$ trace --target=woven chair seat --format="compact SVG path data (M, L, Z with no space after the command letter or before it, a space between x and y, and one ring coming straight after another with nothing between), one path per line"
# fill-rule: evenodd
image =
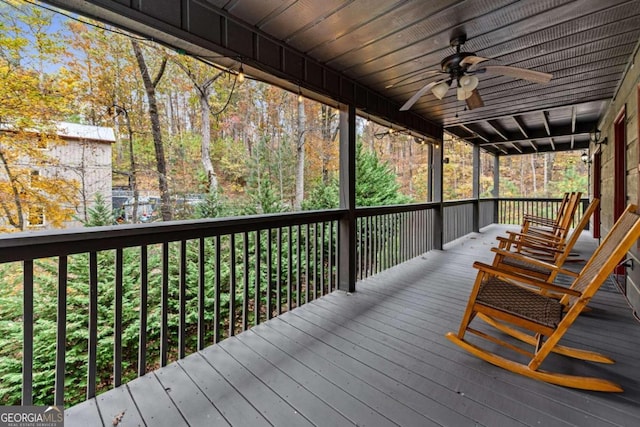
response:
M551 273L551 270L530 262L515 258L506 256L501 261L503 264L522 269L532 271L539 274L548 275Z
M480 290L476 300L483 305L517 316L521 317L547 327L554 328L558 325L562 317L563 307L556 299L549 298L529 290L494 277L484 281L480 287Z

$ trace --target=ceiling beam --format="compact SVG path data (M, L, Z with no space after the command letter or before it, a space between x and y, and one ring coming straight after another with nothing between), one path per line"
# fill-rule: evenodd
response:
M549 138L550 143L553 150L554 151L556 150L556 146L555 145L554 140L553 138Z
M522 149L515 143L513 142L512 141L511 146L514 148L521 154L523 153Z
M529 138L528 131L527 133L526 126L523 121L521 116L511 116L511 117L515 122L521 132L525 138Z
M459 127L461 127L467 131L481 139L486 143L490 143L490 139L483 131L476 129L472 128L473 124L466 125L464 124L460 124Z
M610 101L610 98L600 98L578 103L564 103L563 105L555 106L547 105L540 108L517 112L516 114L521 117L525 117L528 115L537 115L543 109L549 112L560 111L564 110L565 111L571 108L575 105L589 110L591 108L601 108L601 105ZM464 120L465 124L486 122L488 120L498 120L511 118L514 114L505 112L504 114L498 115L489 115L485 117L474 119ZM456 126L460 122L445 124L445 128ZM478 109L476 110L471 110L471 112L484 112L484 109ZM441 102L438 106L442 107Z
M493 120L489 120L485 123L489 126L501 137L505 140L505 141L510 139L506 136L508 134L505 131L497 121Z
M523 138L518 134L514 133L513 136L506 140L499 138L490 138L481 145L494 144L499 144L522 143L531 140L564 137L588 136L591 123L577 123L576 126L575 132L572 132L570 125L559 126L555 126L552 133L548 134L546 129L535 129L527 131L527 137ZM465 125L466 130L470 125ZM486 133L484 136L487 137Z
M542 115L544 126L546 130L548 136L550 136L552 135L549 120L549 112L547 111L541 111Z
M577 117L577 110L575 104L573 107L572 105L571 115L571 119L572 133L576 133L575 132ZM571 137L571 148L573 149L575 145L575 137L573 134Z
M532 139L528 141L529 143L535 151L536 152L538 152L538 150L537 146Z

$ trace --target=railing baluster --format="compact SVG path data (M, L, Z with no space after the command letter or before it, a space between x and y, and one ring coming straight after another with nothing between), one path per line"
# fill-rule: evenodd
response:
M116 251L115 264L115 278L114 301L114 364L113 369L114 383L114 387L117 387L121 385L122 372L122 316L123 294L123 249L119 247Z
M89 321L88 326L89 330L88 341L88 357L87 380L87 389L86 398L87 400L95 396L96 390L96 376L97 354L97 327L98 305L98 283L97 260L97 252L89 252Z
M266 311L267 319L271 319L273 316L273 307L272 302L273 298L272 291L272 271L273 267L272 256L272 248L273 240L272 236L273 230L268 228L267 233L267 251L266 255L267 259L267 267L266 276L267 280L266 285Z
M139 321L140 325L139 334L139 343L138 372L138 376L143 376L146 372L147 337L148 286L148 253L147 246L143 245L141 248L141 269L140 273L141 277L140 290L140 300Z
M293 242L292 227L288 225L287 232L287 241L288 245L287 256L287 311L290 311L292 308L292 296L293 274Z
M301 238L302 236L301 225L297 225L297 231L296 254L297 259L296 264L296 307L299 307L301 304L301 276L302 262L301 257L302 253L301 248Z
M221 236L216 234L215 239L215 273L214 284L215 288L214 295L214 314L213 337L213 342L217 344L220 340L220 330L221 288Z
M199 240L198 266L199 268L198 273L198 323L197 327L198 335L198 341L197 346L198 350L202 350L205 346L205 331L206 327L205 320L205 264L206 260L205 247L205 240L202 236Z
M166 366L168 362L169 342L168 319L168 314L169 306L168 302L169 294L169 243L165 241L162 245L162 263L161 267L162 271L161 308L161 322L160 357L161 366Z
M180 240L179 277L179 320L178 343L178 354L179 359L185 358L186 352L186 293L187 259L187 240Z
M306 224L304 228L304 252L305 256L304 259L305 263L304 276L305 285L304 300L305 303L308 303L310 299L311 288L310 277L309 270L310 272L309 265L309 248L310 244L309 237L309 230L310 224Z
M54 392L54 404L57 406L64 406L64 388L66 365L66 336L67 314L67 283L68 261L67 256L60 256L58 260L58 283L57 304L56 364Z
M33 362L34 304L33 260L24 260L23 265L23 342L22 399L22 405L32 405L33 401Z
M362 224L363 218L356 218L356 239L357 243L356 252L356 280L362 280L362 270L363 262L362 264L363 254L363 248L364 248L362 236L363 236L362 231Z
M278 227L276 236L277 240L277 253L276 278L277 276L276 285L276 295L277 313L278 315L282 314L282 259L283 255L282 246L282 227Z
M243 279L243 294L242 317L242 330L245 331L248 329L249 291L249 234L245 231L243 234L243 272L244 270Z
M312 271L311 275L313 279L313 299L316 299L318 296L318 227L319 223L315 223L312 230L313 234L313 246L311 263Z
M261 243L261 230L257 230L255 233L255 280L254 303L254 325L258 325L260 323L261 311Z
M334 242L333 221L329 221L329 226L328 257L327 261L329 274L328 277L328 291L331 292L333 291L333 275L334 267L332 255L333 253Z
M320 260L319 265L320 279L320 283L321 293L323 296L326 294L325 285L325 271L324 266L325 260L324 256L325 252L325 222L322 222L320 232Z
M237 283L236 278L236 261L235 234L231 234L229 239L230 245L230 292L229 305L229 336L235 336L235 327L236 307L235 303L236 297L236 287Z

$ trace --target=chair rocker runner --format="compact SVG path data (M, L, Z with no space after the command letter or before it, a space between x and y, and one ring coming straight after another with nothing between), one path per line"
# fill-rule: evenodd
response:
M617 384L605 379L550 372L538 369L551 352L591 362L614 363L612 359L595 352L561 346L559 342L615 267L640 237L640 216L635 205L629 205L575 279L570 288L555 285L532 277L478 262L473 265L479 270L458 333L448 332L446 337L470 353L488 362L518 374L558 385L596 391L619 392L624 390ZM464 335L468 332L526 356L531 360L524 364L487 350L467 340ZM469 325L476 317L494 328L532 346L533 350L527 350ZM526 288L533 287L563 295L560 300Z

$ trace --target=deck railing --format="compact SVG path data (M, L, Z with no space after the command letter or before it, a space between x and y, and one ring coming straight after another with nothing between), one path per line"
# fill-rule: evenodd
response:
M357 256L356 275L357 279L363 279L435 248L438 244L436 220L439 215L440 203L425 204L364 208L357 209Z
M22 404L51 404L35 396L53 395L56 406L92 397L101 389L115 386L273 317L336 289L337 222L345 211L329 211L205 220L58 231L44 233L7 235L0 238L0 266L4 275L3 286L12 287L22 292L23 309L20 318L6 319L23 325L22 342L16 343L16 349L0 349L0 357L22 357L22 384L12 384L22 388ZM56 332L50 342L34 342L34 331L55 327ZM86 380L70 385L66 374L69 370L86 372ZM34 359L41 370L43 366L54 367L55 373L34 372ZM8 378L3 378L3 387L12 387Z
M337 289L339 251L338 222L346 217L347 210L336 210L107 227L0 236L0 271L4 286L21 296L22 312L17 318L0 320L22 324L22 336L15 339L13 347L0 349L0 356L22 367L22 377L3 378L2 388L21 390L23 404L64 404L92 397L102 390L117 386L147 372ZM519 223L523 213L553 214L560 199L483 199L356 209L356 279L363 279L463 236L493 222ZM69 371L83 372L85 380L70 382ZM34 341L44 329L56 331ZM53 394L53 403L46 400Z
M498 223L505 224L521 224L523 216L525 213L546 218L555 218L558 212L562 199L560 198L548 198L544 199L536 198L501 198L496 200L498 201ZM575 226L580 220L589 203L588 199L583 198L576 209L571 226Z

